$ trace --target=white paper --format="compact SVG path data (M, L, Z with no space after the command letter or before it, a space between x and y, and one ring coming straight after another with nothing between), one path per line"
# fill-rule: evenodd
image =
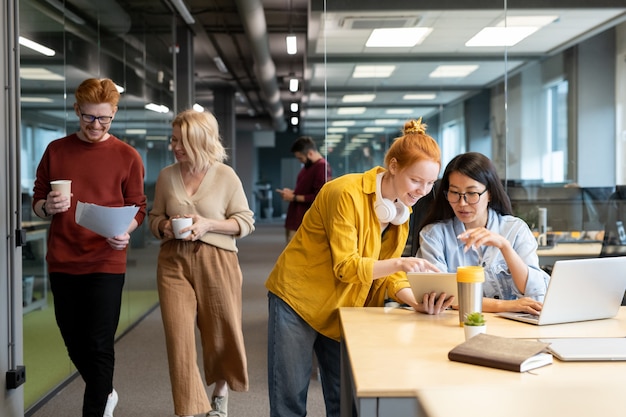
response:
M78 201L75 216L76 223L102 236L108 238L121 235L127 231L132 221L139 209L137 206L111 207L107 207L89 203L85 203Z

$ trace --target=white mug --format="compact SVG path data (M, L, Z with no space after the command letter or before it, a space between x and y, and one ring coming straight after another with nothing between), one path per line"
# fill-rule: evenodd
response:
M175 239L183 239L187 237L191 234L191 230L181 234L180 230L181 230L190 226L194 223L192 219L193 218L181 217L179 218L175 218L171 219L172 227L174 233Z

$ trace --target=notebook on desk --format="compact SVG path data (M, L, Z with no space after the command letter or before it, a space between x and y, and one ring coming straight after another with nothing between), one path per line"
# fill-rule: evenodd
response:
M556 324L610 318L617 315L626 289L626 257L614 257L612 258L599 258L568 260L560 260L555 262L553 270L544 300L543 308L539 316L524 313L506 312L496 314L502 317L538 325Z

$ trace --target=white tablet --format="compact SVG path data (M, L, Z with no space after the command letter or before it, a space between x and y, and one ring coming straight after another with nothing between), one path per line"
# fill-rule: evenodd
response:
M411 273L406 273L415 297L418 302L421 302L424 294L434 292L438 294L445 292L448 297L452 295L458 300L457 295L457 282L456 273L419 272L415 272Z

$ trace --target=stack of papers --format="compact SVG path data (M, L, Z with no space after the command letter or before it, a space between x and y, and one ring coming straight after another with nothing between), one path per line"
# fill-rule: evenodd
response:
M127 230L139 209L137 206L111 207L106 207L78 201L76 209L75 219L76 223L104 237L109 238L124 234Z

